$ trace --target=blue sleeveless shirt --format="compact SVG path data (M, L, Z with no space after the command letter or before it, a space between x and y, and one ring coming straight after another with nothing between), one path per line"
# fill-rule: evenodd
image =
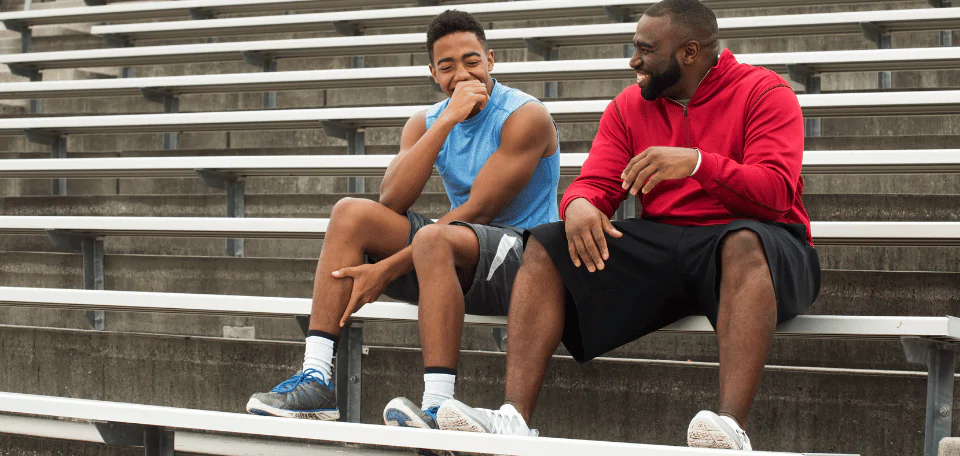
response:
M434 164L441 178L451 204L451 210L463 204L468 200L473 182L481 168L500 145L500 134L504 123L513 112L528 102L540 102L537 99L521 91L498 83L494 79L494 87L486 107L473 117L455 125L449 134ZM549 157L541 158L530 180L512 200L507 203L491 224L510 226L524 229L559 220L557 198L560 164L559 133L557 150ZM432 106L426 113L426 128L430 128L449 103L449 98Z

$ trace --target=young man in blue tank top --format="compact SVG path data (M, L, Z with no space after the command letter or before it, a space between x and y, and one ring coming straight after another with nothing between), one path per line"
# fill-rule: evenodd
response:
M345 197L334 206L316 274L309 332L303 369L268 393L254 393L247 406L248 412L267 415L332 420L339 418L331 373L333 357L341 329L351 314L384 293L400 301L419 303L420 334L425 368L425 393L419 406L402 397L389 402L384 414L386 424L436 429L435 413L440 403L453 397L464 314L506 315L513 282L523 252L522 230L558 220L559 136L549 112L534 97L496 82L489 73L494 67L494 51L486 49L484 29L471 14L449 10L436 18L426 31L431 75L449 98L411 117L403 128L399 153L387 169L381 186L379 202ZM436 222L409 210L423 190L434 168L438 170L451 203L451 210Z

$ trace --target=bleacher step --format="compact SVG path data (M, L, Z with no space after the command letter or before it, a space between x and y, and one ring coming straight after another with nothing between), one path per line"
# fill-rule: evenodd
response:
M224 411L241 411L250 393L268 388L287 377L302 360L303 343L257 342L191 337L171 337L14 327L1 327L2 354L8 367L0 375L0 390L6 391ZM882 454L915 454L922 440L925 375L913 372L783 368L772 366L767 370L748 430L758 450ZM545 436L676 445L683 445L687 423L699 408L716 408L716 364L706 363L604 359L581 366L565 356L553 358L534 424ZM420 350L369 347L363 361L362 422L381 423L383 405L395 396L418 397L423 384ZM502 401L503 354L466 351L461 359L457 398L478 406L495 407Z

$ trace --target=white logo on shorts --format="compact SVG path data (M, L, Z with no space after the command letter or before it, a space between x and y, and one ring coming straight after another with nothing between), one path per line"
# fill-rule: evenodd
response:
M489 281L493 278L494 273L503 263L507 255L511 251L518 241L518 238L504 234L501 239L498 246L497 252L491 265L489 273L486 280Z

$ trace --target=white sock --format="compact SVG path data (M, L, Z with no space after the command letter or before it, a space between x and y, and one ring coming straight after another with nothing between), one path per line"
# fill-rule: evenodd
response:
M444 401L454 398L455 385L456 375L450 374L430 373L432 374L424 374L424 380L425 386L422 404L422 409L426 410L433 407L439 407Z
M311 368L320 372L323 376L323 380L330 380L332 373L334 350L334 342L324 337L316 336L311 336L306 338L306 347L303 368L304 371ZM317 374L311 374L316 378L320 379Z

